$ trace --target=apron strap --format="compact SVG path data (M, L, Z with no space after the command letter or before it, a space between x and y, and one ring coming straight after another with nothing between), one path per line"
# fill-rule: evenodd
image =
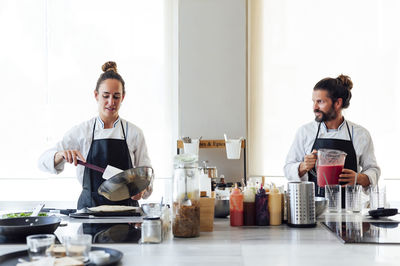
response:
M316 135L313 146L312 147L310 152L312 152L316 141L318 138L319 133L320 131L320 127L322 122L320 122L318 126L317 134Z
M126 140L126 136L124 128L122 121L122 118L120 121L121 125L124 138L125 142Z
M350 134L349 126L348 125L347 120L346 123L347 129L350 139L350 141L353 142L352 138L352 134ZM353 130L353 127L352 128Z
M92 143L94 140L94 135L96 124L96 122L97 118L95 118L94 124L92 132Z

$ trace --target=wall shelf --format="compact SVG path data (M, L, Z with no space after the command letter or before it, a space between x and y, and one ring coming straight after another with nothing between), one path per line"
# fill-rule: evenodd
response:
M200 140L199 145L199 149L214 149L225 148L225 140L217 140L213 139L215 140ZM244 185L248 184L247 183L246 166L246 141L244 138L242 141L241 147L243 150L244 171ZM184 148L183 141L181 140L177 140L177 154L180 154L180 150Z

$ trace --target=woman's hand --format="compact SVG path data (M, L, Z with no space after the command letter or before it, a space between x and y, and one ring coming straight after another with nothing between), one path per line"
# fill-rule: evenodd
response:
M145 191L144 189L143 191L142 191L135 195L130 198L133 200L140 200L141 199L143 194Z
M339 182L345 182L347 183L341 186L350 185L354 185L355 179L356 173L357 175L357 184L359 184L363 186L364 187L369 185L370 183L368 176L364 174L360 173L357 174L356 172L350 169L343 169L342 172L343 173L339 175Z
M55 154L54 159L54 164L55 166L62 162L64 160L69 163L73 163L76 167L77 165L77 161L78 159L84 162L86 162L85 158L82 155L79 150L63 150L65 151L60 151Z

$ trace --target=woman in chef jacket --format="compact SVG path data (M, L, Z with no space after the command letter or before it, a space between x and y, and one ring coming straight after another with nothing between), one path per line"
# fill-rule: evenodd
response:
M103 72L98 79L94 95L97 102L99 115L74 127L66 133L63 139L53 148L45 152L39 159L39 168L45 171L57 174L63 171L65 162L72 163L77 167L77 176L83 187L81 194L78 201L78 209L102 205L119 205L138 206L137 200L149 197L152 190L151 185L144 191L126 200L113 202L98 194L97 192L98 188L104 180L101 173L76 164L78 159L104 168L108 165L124 170L140 166L151 166L144 137L141 129L129 122L119 117L118 111L125 96L125 83L123 79L117 71L117 67L115 62L106 62L102 67Z
M353 84L349 76L340 75L336 78L325 78L321 80L314 86L312 98L315 117L315 121L302 126L298 131L286 159L286 163L284 167L285 176L291 181L311 181L315 182L316 195L320 196L324 196L324 190L317 190L317 179L310 170L314 168L317 158L316 153L318 149L337 149L347 153L344 168L339 177L340 184L354 184L357 175L357 184L361 185L365 188L370 185L376 185L380 175L380 169L375 159L373 142L369 133L366 129L361 126L347 120L343 117L342 110L349 107L352 94L351 91ZM345 193L342 193L342 207L345 203L344 198Z

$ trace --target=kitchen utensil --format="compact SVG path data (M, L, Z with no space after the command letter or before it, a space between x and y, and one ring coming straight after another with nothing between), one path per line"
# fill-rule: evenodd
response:
M38 204L33 210L31 216L38 216L41 211L43 208L45 204L41 203L42 204Z
M392 216L398 214L398 209L396 208L380 208L373 210L369 210L369 215L373 217L374 218L385 217Z
M182 137L183 143L191 143L192 142L190 137Z
M323 214L326 209L327 209L328 203L328 199L323 197L315 197L315 203L316 217L318 217L322 214Z
M356 188L357 182L358 173L356 171L355 175L354 188Z
M26 237L27 235L38 234L50 234L54 232L60 224L61 220L59 217L51 216L45 217L39 216L34 217L24 217L16 218L0 219L0 234L8 237L17 238Z
M120 169L112 166L111 165L107 165L106 168L103 168L89 163L78 160L77 163L93 170L103 173L102 177L107 180L114 176L115 176L120 173L124 171Z
M98 189L98 193L103 196L112 201L118 201L127 199L139 193L148 187L148 186L152 181L154 177L154 173L153 168L149 167L142 166L142 167L131 168L120 173L103 182Z
M294 227L312 227L316 226L315 200L314 182L288 182L288 190L287 194L288 198L288 225Z
M323 188L328 182L328 180L330 185L340 184L338 180L344 166L344 164L347 154L343 151L331 149L319 149L317 155L316 167L317 171L317 182L319 187Z
M190 206L192 205L191 201L188 197L187 190L187 174L185 177L185 192L183 202L182 200L182 205L185 206Z

